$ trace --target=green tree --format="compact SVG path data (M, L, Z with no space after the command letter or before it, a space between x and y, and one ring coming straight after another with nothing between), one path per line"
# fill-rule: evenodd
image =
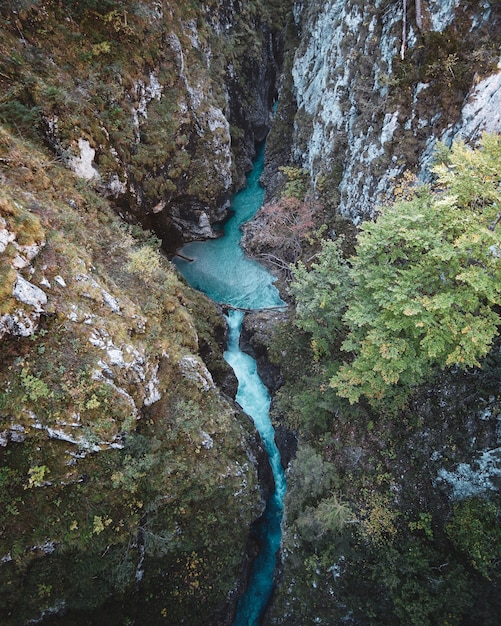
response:
M322 456L309 444L303 444L299 448L293 463L290 475L288 480L289 486L286 497L286 505L288 518L291 522L310 507L316 507L319 501L327 495L338 484L333 465L323 460Z
M467 498L466 500L455 503L452 517L446 528L446 532L456 548L460 550L466 557L471 565L488 580L501 577L501 566L499 562L499 556L501 552L501 528L499 524L501 513L501 507L496 503L479 498Z
M500 303L501 287L500 255L501 243L496 227L499 221L501 202L501 137L484 136L480 149L473 152L460 142L452 148L448 162L435 166L438 181L433 192L423 186L412 200L395 204L385 210L376 222L365 224L359 237L358 250L352 266L355 284L344 320L350 331L342 348L355 354L353 363L343 365L331 382L339 394L354 402L362 395L376 399L385 396L389 386L399 382L408 387L426 380L435 365L469 367L479 365L479 359L487 354L496 335L500 319L496 306Z
M332 337L340 326L340 313L345 302L349 304L342 319L346 336L341 348L351 355L351 361L343 364L330 381L339 395L354 403L363 395L374 402L392 393L405 395L410 388L429 378L435 368L455 365L464 368L480 365L480 359L488 353L500 323L499 306L501 299L501 244L498 226L501 216L501 137L485 135L478 150L471 150L460 142L456 143L444 160L433 169L437 179L432 189L422 185L412 198L384 208L376 221L363 224L358 239L357 251L349 266L341 260L337 247L325 247L318 262L309 272L300 266L292 290L298 301L299 323L323 349L332 345Z
M324 354L328 354L335 341L335 332L342 328L342 317L345 312L352 288L352 279L351 268L343 257L340 243L336 241L323 241L321 250L312 266L308 268L301 262L292 270L294 279L290 287L290 293L296 298L296 326L312 334L312 346L314 354L318 357Z

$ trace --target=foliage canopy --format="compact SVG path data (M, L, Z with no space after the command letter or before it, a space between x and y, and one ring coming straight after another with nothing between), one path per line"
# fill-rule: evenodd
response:
M313 342L325 350L332 344L342 322L345 337L341 348L350 355L329 382L339 395L354 403L364 396L373 402L398 391L406 395L410 388L428 379L435 367L457 366L464 368L480 365L480 359L488 353L500 323L499 306L501 299L501 244L498 225L501 218L501 136L484 135L478 149L471 150L462 142L455 143L449 152L441 151L442 161L432 169L437 178L431 188L424 185L417 188L411 199L383 208L377 220L361 226L356 253L349 263L342 259L337 245L327 244L309 271L301 264L294 272L294 281L291 290L297 301L298 325L312 334Z

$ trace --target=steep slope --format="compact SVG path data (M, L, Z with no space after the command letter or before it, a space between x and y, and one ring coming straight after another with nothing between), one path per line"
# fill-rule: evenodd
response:
M0 197L1 292L0 319L2 350L0 362L1 556L0 621L4 624L21 624L60 612L74 623L88 623L87 610L112 624L138 613L137 623L160 623L165 606L176 623L188 618L190 623L223 623L214 614L223 610L240 574L249 524L260 513L262 504L255 459L259 452L246 420L221 393L215 383L230 379L216 335L225 336L222 321L213 305L181 284L150 233L129 229L87 185L56 163L50 155L0 129L1 192ZM192 610L194 605L204 606L204 618ZM203 351L215 378L200 357Z
M273 99L280 52L280 26L287 3L257 3L211 2L203 5L149 1L74 1L65 4L51 0L2 3L2 50L0 66L0 120L28 136L47 142L60 158L82 176L96 183L124 214L154 230L169 247L184 239L215 236L211 225L225 216L230 192L244 182L243 175L250 164L255 142L263 140L270 125L269 110Z
M408 2L379 0L370 4L356 0L333 0L295 3L294 14L299 36L299 43L290 62L290 80L284 79L278 111L283 103L293 136L289 159L291 163L308 171L315 193L333 210L357 223L375 215L378 204L390 198L403 172L408 170L424 178L437 141L462 137L474 143L483 131L501 131L499 54L500 8L496 2ZM291 96L295 102L296 112L290 107ZM416 7L420 7L420 18L416 14Z
M298 452L289 469L284 528L283 569L266 624L427 624L446 623L495 625L499 619L499 513L499 335L479 368L434 370L432 379L419 387L410 380L411 397L396 409L383 401L376 407L363 399L351 405L333 390L333 377L342 363L351 363L357 353L356 341L344 346L348 287L343 294L343 265L332 262L310 278L310 300L300 300L299 318L311 317L310 333L297 330L294 314L261 340L285 380L274 400L274 419L297 434ZM416 182L434 183L430 168L436 146L446 161L446 151L437 143L463 139L469 147L477 147L483 131L501 133L500 8L497 2L380 1L372 3L333 0L294 3L297 43L285 57L275 124L270 133L267 179L270 183L269 203L246 229L246 248L290 277L284 261L304 260L306 268L318 267L321 238L338 240L349 267L353 265L360 223L377 218L395 198L403 202L416 194ZM374 246L374 260L394 255L395 274L380 261L381 302L399 302L395 283L408 263L403 234L401 247L381 238ZM495 176L492 218L486 227L495 239L489 251L493 269L499 259L499 187ZM359 321L377 314L379 307L362 311ZM362 281L354 302L365 288L369 294L373 285ZM382 359L389 345L378 345L374 352ZM393 233L405 233L405 225L394 224ZM305 211L314 216L314 224L301 218ZM492 180L478 175L480 189ZM447 195L447 189L433 187L434 193ZM400 336L397 322L394 335L397 343ZM499 298L491 300L499 311ZM475 267L474 257L465 263Z
M114 623L226 623L231 621L231 596L244 577L249 524L263 511L256 458L263 452L246 419L227 397L235 393L236 380L221 356L226 329L216 307L181 283L173 267L159 251L160 240L128 221L154 231L168 251L184 240L217 236L212 226L226 215L230 194L242 185L256 146L267 134L281 50L281 26L288 4L253 2L174 3L153 1L9 0L0 6L0 339L0 436L2 500L0 622L17 625L31 621L86 623L93 619Z

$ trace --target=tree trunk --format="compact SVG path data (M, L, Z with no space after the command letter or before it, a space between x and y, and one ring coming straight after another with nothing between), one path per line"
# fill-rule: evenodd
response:
M422 30L423 26L422 15L422 11L421 0L415 0L416 21L416 26L417 24L418 29Z
M404 60L406 47L406 43L407 17L407 0L402 0L403 8L402 31L402 39L400 53L401 59Z

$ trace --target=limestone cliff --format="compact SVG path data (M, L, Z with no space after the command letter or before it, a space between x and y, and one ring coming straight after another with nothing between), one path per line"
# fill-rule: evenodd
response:
M351 357L334 345L324 359L309 335L284 322L264 342L273 361L280 366L284 384L274 398L274 418L298 433L298 452L289 469L283 541L283 564L274 600L265 624L427 624L446 623L495 625L499 618L499 513L500 439L499 336L481 367L463 373L453 368L436 374L432 382L415 388L412 399L392 415L385 405L376 410L363 401L350 405L329 388L332 372ZM282 271L294 246L307 266L318 259L315 238L348 235L343 244L346 257L353 255L354 234L362 221L376 218L382 205L405 195L408 184L432 181L429 169L437 143L462 139L473 148L484 131L501 133L500 6L495 2L378 1L370 3L353 0L295 2L296 43L285 57L276 117L268 142L271 147L265 179L270 182L269 204L246 229L246 247ZM315 210L315 225L306 223L301 233L298 217L305 205ZM327 304L319 287L316 303L320 325ZM327 323L333 344L343 341ZM280 242L274 236L279 228L285 235Z
M392 191L406 169L425 179L436 142L460 137L474 144L483 130L492 132L501 130L501 74L499 70L499 46L500 10L497 2L423 1L419 3L381 0L369 3L352 0L295 2L294 15L300 41L290 61L291 80L283 79L283 99L279 98L278 113L282 104L288 116L293 139L289 158L292 163L307 170L316 193L334 210L356 222L374 216L379 204L392 196ZM297 112L291 111L291 96Z
M218 344L225 330L216 308L180 282L169 262L158 251L159 242L151 234L125 226L102 199L49 155L0 128L0 210L1 280L0 439L2 503L0 525L0 622L13 625L60 619L65 623L89 623L90 616L113 624L138 613L137 623L162 623L165 606L176 624L191 614L193 605L204 605L204 622L222 623L219 615L227 613L228 594L235 588L246 549L246 529L261 510L262 498L257 477L256 456L261 452L245 418L222 393L216 383L226 384L229 374Z

